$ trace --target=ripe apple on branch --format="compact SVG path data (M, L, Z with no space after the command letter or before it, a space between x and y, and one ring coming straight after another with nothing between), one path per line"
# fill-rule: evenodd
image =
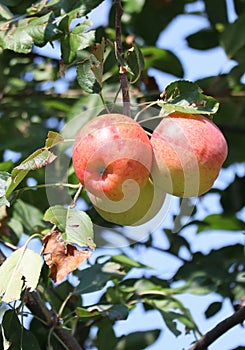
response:
M158 213L164 202L166 193L181 197L188 197L199 196L210 190L227 156L228 149L226 141L223 135L216 125L208 118L200 114L192 107L184 109L186 113L177 105L176 110L170 109L170 113L158 116L161 120L149 139L148 135L139 122L127 116L120 114L107 114L98 116L86 124L79 132L75 140L72 157L75 172L79 180L87 191L90 199L98 213L106 220L116 224L125 225L140 225L150 220Z

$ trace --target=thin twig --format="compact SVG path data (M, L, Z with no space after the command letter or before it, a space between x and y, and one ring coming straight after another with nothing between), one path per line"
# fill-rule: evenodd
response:
M122 60L118 59L119 75L122 92L123 106L123 111L124 115L131 116L130 106L130 102L129 87L127 75L127 68L122 64ZM123 14L123 10L122 8L121 1L119 0L115 0L116 16L115 20L116 38L115 47L116 45L116 53L118 53L122 58L123 54L123 51L121 37L122 33L121 28L121 18Z
M229 317L225 319L219 323L212 329L209 331L190 348L190 350L207 350L207 347L217 340L220 337L225 333L235 326L239 324L242 324L245 319L245 306L244 305L243 307Z

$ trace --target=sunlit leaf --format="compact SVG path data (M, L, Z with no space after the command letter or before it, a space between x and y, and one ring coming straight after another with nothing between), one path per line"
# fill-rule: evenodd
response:
M72 244L76 244L80 246L87 246L93 249L95 248L95 244L93 241L94 234L92 221L88 215L84 211L73 209L68 208L67 212L65 233L61 237L68 243Z
M64 142L64 138L58 133L53 131L49 131L48 134L48 136L45 143L45 147L50 148L60 143Z
M9 206L10 204L6 197L6 190L9 184L9 179L11 182L11 176L8 172L4 171L0 171L0 207L4 205L5 205Z
M128 316L128 309L126 305L117 304L119 305L111 304L97 304L86 308L82 308L80 307L76 309L76 312L78 316L82 318L93 317L97 317L99 316L104 317L108 317L111 321L122 320L126 319Z
M28 288L31 292L35 289L38 283L42 265L42 260L40 255L29 249L26 249L26 247L22 247L17 250L10 255L3 263L0 267L0 294L4 302L9 303L20 298L23 288Z
M34 43L38 46L44 46L48 42L54 40L60 33L58 29L54 23L54 17L52 13L48 13L47 15L42 16L39 18L32 18L20 19L17 23L12 23L2 22L0 25L0 45L3 49L7 49L12 50L19 53L29 53L32 49Z
M67 33L62 39L61 37L61 43L62 57L64 61L65 64L69 64L73 62L77 56L77 52L84 49L89 46L94 38L94 32L95 31L91 30L88 31L88 29L92 24L91 20L88 19L83 22L77 25L72 31Z
M64 207L60 205L56 205L49 208L46 211L43 218L44 221L48 221L57 226L61 231L65 231L66 225L66 221L67 209Z
M45 213L43 219L50 222L58 227L62 232L63 230L62 238L66 243L75 244L82 246L87 246L93 249L96 247L93 241L94 232L93 231L93 225L91 220L89 216L83 211L75 209L67 209L60 205L49 207Z
M6 195L8 196L21 182L26 176L30 170L35 170L43 167L53 162L56 158L56 157L53 152L49 151L49 150L45 148L43 149L38 149L22 162L22 163L15 167L11 173L12 181L6 191Z
M240 232L244 227L244 223L240 220L234 215L224 216L226 215L218 214L212 214L208 216L203 220L199 222L195 222L198 224L198 229L197 231L198 233L209 230L232 231L238 231Z
M216 113L219 107L219 103L212 97L204 95L201 90L199 86L192 82L188 81L175 81L167 86L163 94L163 100L159 101L159 106L162 106L161 114L165 115L177 111L185 113L189 113L198 114L198 113L210 115Z
M131 258L124 254L117 254L119 255L114 255L111 257L111 261L121 264L125 266L127 266L131 268L135 267L136 268L147 268L147 266L142 264L135 260Z
M0 4L0 16L5 19L8 20L12 18L13 16L13 15L9 9L8 8L8 7L3 4Z

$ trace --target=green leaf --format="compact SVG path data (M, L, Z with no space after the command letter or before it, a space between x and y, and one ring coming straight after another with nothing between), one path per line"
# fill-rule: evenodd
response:
M52 0L47 3L45 8L54 10L55 12L60 11L60 14L68 13L76 9L80 10L79 11L79 17L85 16L87 14L101 3L104 1L102 0L89 0L83 1L85 0L79 0L71 2L69 2L66 0Z
M244 13L245 9L245 5L244 0L234 0L234 4L235 8L237 14L240 15L243 13Z
M60 143L64 142L64 138L58 133L53 131L49 131L48 134L48 136L46 140L45 145L46 148L50 148Z
M159 310L166 324L169 329L175 336L179 336L181 333L177 328L177 321L178 321L185 325L189 329L197 330L197 326L195 324L188 310L183 305L180 301L172 297L168 297L170 298L162 299L163 300L146 298L142 301L148 305L149 305L155 309ZM181 310L181 313L172 311L174 309Z
M244 222L238 219L236 216L232 215L228 216L220 214L212 214L208 216L205 219L200 222L193 222L191 223L196 223L198 224L198 228L197 233L198 233L209 230L213 230L232 231L238 231L240 232L243 228L244 230Z
M232 58L245 44L245 36L240 34L243 32L245 25L245 14L241 14L238 18L234 23L228 25L222 34L220 40L221 44L229 58Z
M6 22L4 22L0 23L0 45L3 49L7 49L12 50L19 53L29 53L32 49L33 44L33 40L30 35L26 32L26 28L28 24L29 19L23 19L18 21L18 26L15 24L10 24Z
M6 190L9 185L9 179L11 182L11 176L8 172L4 171L0 171L0 207L4 205L5 205L9 206L10 204L6 197Z
M87 308L82 308L78 307L76 310L76 314L81 318L87 318L87 317L91 318L100 316L109 318L112 321L123 320L127 319L128 315L128 310L127 306L120 304L117 305L113 304L96 304L98 305L94 305Z
M205 6L208 17L213 27L218 29L227 23L228 23L227 10L226 1L220 0L216 0L208 1L210 0L205 0Z
M88 19L83 22L79 24L70 32L64 35L65 36L61 38L61 45L62 57L64 61L65 64L70 64L75 60L77 56L77 52L84 49L89 46L94 39L94 34L95 34L94 30L87 31L90 26L91 28L92 22Z
M192 82L188 81L184 81L180 80L169 84L166 88L163 94L163 101L159 101L159 106L163 107L160 114L167 115L176 111L185 113L200 114L208 114L208 115L216 113L219 107L219 103L212 97L204 95L201 90L199 86Z
M114 350L140 350L145 349L149 346L155 343L155 342L158 338L162 330L158 329L154 329L156 330L141 331L130 333L126 335L122 336Z
M76 244L80 246L87 246L93 249L96 247L93 241L94 234L93 229L93 225L91 220L89 216L83 211L68 208L67 212L65 233L62 235L62 239L63 239L68 243L72 244Z
M112 322L109 319L105 318L98 323L98 331L96 335L95 344L98 349L103 350L115 350L118 340L115 335Z
M32 39L34 44L41 47L45 45L45 44L54 40L58 38L61 34L61 32L57 27L54 22L55 20L54 13L50 12L45 15L40 17L32 18L30 20L27 27L26 28L26 32L29 34Z
M35 289L38 283L42 265L42 259L40 255L29 249L25 247L20 248L11 254L3 263L0 267L0 295L4 297L2 297L2 301L9 303L15 300L19 300L22 292L23 288L28 288L31 292Z
M59 205L48 208L44 215L43 220L48 221L55 225L63 232L62 239L67 243L72 244L76 244L80 246L87 246L93 249L96 247L93 241L94 232L93 231L93 225L91 220L89 216L83 211L78 210L69 208L67 209L60 205Z
M8 8L8 7L3 4L0 4L0 16L5 19L8 20L12 18L13 16L13 15L9 9Z
M53 40L57 38L61 33L53 22L55 18L52 13L48 13L48 14L40 17L32 18L28 18L22 19L12 23L4 22L0 23L0 45L3 49L7 49L12 50L19 53L23 53L27 54L32 50L33 44L40 46L44 46L48 42Z
M53 153L46 149L39 149L36 151L26 159L19 165L15 167L15 170L28 170L26 171L35 170L41 168L52 162L56 159L56 157Z
M7 189L6 194L7 198L13 191L21 182L26 176L30 170L35 170L43 167L49 164L55 160L56 156L52 152L45 148L41 149L38 149L22 162L22 163L15 167L11 173L12 181Z
M65 208L61 205L57 205L49 208L46 211L43 218L44 221L48 221L57 226L60 230L64 232L66 227L66 223L67 209Z
M7 161L0 163L0 172L7 172L11 169L13 165L13 161L11 160L7 160Z
M117 254L119 255L114 255L111 257L111 261L118 263L127 267L134 268L150 268L145 265L144 265L133 259L128 257L127 255L123 254Z
M206 318L209 318L213 316L221 310L223 303L221 302L214 302L210 304L206 310L205 313Z
M4 336L5 340L5 344L11 346L5 349L17 350L26 349L31 349L40 350L40 347L36 339L31 331L26 329L21 325L15 310L9 310L4 313L2 324L2 329Z
M39 227L43 227L42 214L42 213L39 209L32 205L25 202L20 199L19 199L14 203L13 210L13 215L12 219L14 219L14 221L12 221L13 230L18 234L19 233L15 231L15 226L16 222L17 222L23 226L25 230L25 233L30 234L34 232L39 232Z
M82 61L77 63L76 67L77 77L78 82L81 88L86 92L92 94L96 93L100 93L101 89L101 87L100 83L97 79L95 74L93 70L96 65L100 66L100 62L96 59L94 55L90 55L90 57Z
M220 201L225 213L229 216L236 213L242 209L245 205L245 200L244 196L245 190L245 177L241 177L235 176L234 180L226 189L222 191Z
M188 43L189 46L194 49L201 50L207 50L218 46L219 44L218 36L216 31L210 28L206 28L208 29L203 29L193 34L189 35L186 39Z
M107 262L103 264L96 264L88 268L79 271L78 269L75 274L78 278L80 282L78 286L77 286L75 290L75 294L81 294L88 293L100 290L104 287L107 282L113 278L122 279L126 272L121 271L121 265L116 263L111 262Z
M159 48L152 46L148 46L150 47L145 47L141 48L141 51L144 58L144 61L145 69L154 68L159 70L173 75L182 78L184 73L183 70L181 63L177 57L171 52L170 51Z

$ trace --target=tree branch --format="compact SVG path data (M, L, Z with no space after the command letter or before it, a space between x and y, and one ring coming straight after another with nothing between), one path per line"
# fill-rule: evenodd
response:
M245 319L245 306L239 309L239 310L229 317L225 319L219 323L212 329L208 332L189 349L191 350L207 350L207 347L214 342L225 333L235 326L239 324L242 324Z
M130 106L130 102L129 87L127 76L127 68L122 64L122 60L118 59L119 74L121 89L122 89L123 109L123 113L128 116L131 116ZM121 29L121 18L123 14L123 10L122 8L121 1L119 0L115 0L116 16L115 22L116 36L116 43L115 43L117 52L122 58L123 54L123 51L121 37L122 34Z

